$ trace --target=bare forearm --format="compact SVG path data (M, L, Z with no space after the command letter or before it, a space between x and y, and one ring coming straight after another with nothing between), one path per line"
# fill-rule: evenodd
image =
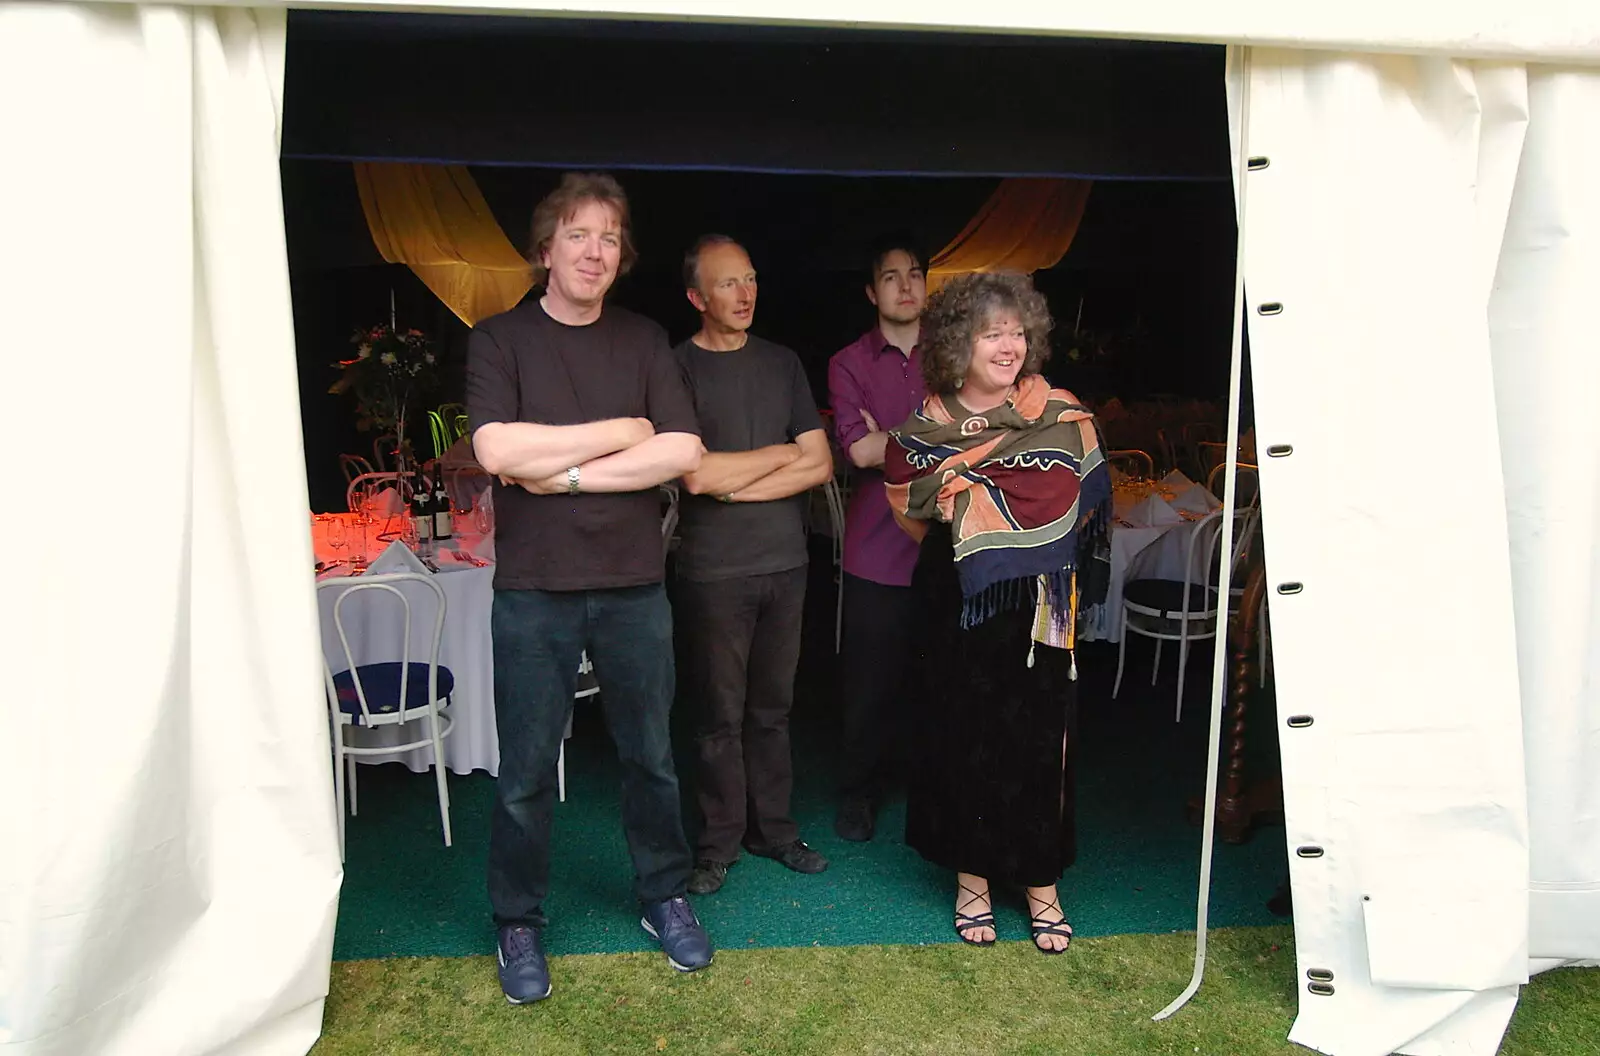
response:
M746 487L781 468L797 462L802 454L795 444L781 444L740 452L706 452L695 472L684 475L685 485L691 494L727 495Z
M730 500L736 502L759 502L783 499L807 490L824 482L832 475L832 460L825 450L820 457L809 455L780 468L753 482L749 485L730 494Z
M474 455L486 471L498 475L523 479L536 479L622 451L640 443L653 434L646 419L606 419L577 425L557 426L520 422L489 423L473 434Z
M694 471L704 450L698 437L688 433L661 433L628 449L579 465L579 491L585 493L627 492L645 490ZM540 478L516 480L528 490L540 494L558 494L567 490L565 469Z
M884 463L888 433L874 430L851 445L848 453L851 463L860 468L880 468Z

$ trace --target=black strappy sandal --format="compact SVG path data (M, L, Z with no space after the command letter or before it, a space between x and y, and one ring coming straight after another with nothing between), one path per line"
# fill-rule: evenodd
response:
M965 943L976 946L985 947L994 945L995 939L979 940L968 937L967 932L980 928L995 930L995 917L993 912L990 892L978 893L958 881L958 890L971 896L958 905L954 914L954 927L957 935ZM975 904L981 901L990 902L991 908L983 912L973 915L964 912L965 907Z
M1059 901L1059 896L1049 901L1042 900L1025 891L1025 897L1028 901L1030 912L1030 927L1035 948L1046 955L1055 955L1063 953L1070 948L1073 931L1066 919ZM1041 945L1038 940L1044 936L1053 936L1067 938L1068 944L1056 949ZM1045 920L1044 915L1053 909L1063 916L1059 921ZM1032 908L1035 903L1039 903L1041 908L1036 914Z

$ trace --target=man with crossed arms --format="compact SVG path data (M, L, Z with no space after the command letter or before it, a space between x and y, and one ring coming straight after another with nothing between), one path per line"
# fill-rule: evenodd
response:
M705 235L688 251L684 263L685 293L701 316L701 329L676 349L691 391L707 452L687 475L676 565L675 614L691 695L698 712L698 802L704 820L688 890L696 895L716 892L743 848L805 874L824 871L828 860L801 841L789 808L793 781L789 725L800 646L807 571L803 494L833 474L828 442L804 369L794 351L750 334L757 293L756 273L745 250L728 236Z
M668 726L675 685L671 610L665 594L658 485L697 470L703 450L689 393L661 326L604 301L613 282L634 260L627 199L614 178L596 174L570 174L535 209L529 255L545 293L476 325L469 338L467 397L476 459L496 477L497 562L492 617L496 721L501 757L489 845L488 888L498 932L499 977L505 997L515 1005L544 999L552 990L542 939L557 761L584 650L593 661L604 712L622 764L622 813L645 930L660 942L672 967L687 972L711 963L712 945L684 895L693 860L684 834Z

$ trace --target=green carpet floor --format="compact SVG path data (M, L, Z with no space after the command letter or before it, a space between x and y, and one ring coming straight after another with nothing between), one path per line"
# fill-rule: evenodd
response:
M1185 818L1185 800L1202 789L1211 656L1205 647L1191 657L1184 721L1173 723L1174 651L1165 654L1164 677L1150 687L1151 648L1142 641L1129 648L1129 671L1120 700L1109 699L1116 648L1090 645L1080 653L1082 722L1078 794L1079 860L1061 881L1065 907L1079 936L1154 933L1193 928L1200 834ZM889 804L871 844L847 844L832 833L833 710L831 612L824 609L809 628L793 725L797 777L794 810L804 838L832 860L831 868L818 876L799 876L770 861L747 856L734 867L722 892L694 901L719 948L955 942L949 921L953 878L904 846L904 801ZM349 821L347 862L334 951L337 960L400 956L460 956L490 952L494 941L484 885L488 822L495 781L484 773L450 778L455 847L442 846L432 779L394 764L362 768L359 816ZM639 927L630 887L631 872L618 819L618 768L596 709L580 704L568 750L568 800L557 809L546 945L554 954L607 953L653 948ZM1212 905L1214 927L1273 923L1263 905L1286 872L1283 832L1281 826L1261 828L1244 846L1218 845ZM1276 765L1275 733L1270 718L1256 727L1251 746L1251 773L1266 774ZM996 908L1003 940L1027 935L1020 895L1008 900L1000 892ZM684 735L677 756L687 798L692 754ZM687 735L687 715L674 715L675 732ZM1266 701L1255 715L1271 714Z

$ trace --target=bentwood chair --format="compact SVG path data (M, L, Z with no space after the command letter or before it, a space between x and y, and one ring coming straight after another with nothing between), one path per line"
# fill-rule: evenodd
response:
M1236 508L1259 508L1260 496L1258 466L1245 462L1237 462ZM1257 666L1260 686L1265 687L1268 650L1267 645L1268 627L1266 598L1264 596L1257 622L1259 654L1262 660ZM1226 463L1214 467L1207 479L1207 489L1219 499L1223 498L1223 483L1225 479ZM1230 614L1236 614L1244 589L1242 582L1236 582L1230 589ZM1251 547L1261 537L1258 533L1246 543L1240 562L1248 561Z
M1160 451L1165 470L1169 471L1179 468L1179 464L1182 453L1178 444L1173 441L1166 428L1157 428L1156 433L1157 445Z
M448 439L446 446L465 435L467 418L464 406L458 402L443 403L438 407L436 413L445 425Z
M332 725L341 861L345 850L346 767L350 816L357 815L357 758L431 748L444 843L448 848L452 843L447 782L441 744L452 728L452 719L446 714L455 682L451 670L438 662L447 602L443 590L431 576L407 572L332 579L318 583L318 591L336 594L331 618L340 649L331 660L324 650L325 686ZM357 598L368 628L382 622L376 608L386 605L400 614L398 641L377 655L399 656L397 660L358 663L345 620L357 617L346 609ZM417 734L402 743L360 744L360 731L387 727ZM414 606L420 610L426 632L419 638L424 648L415 651L412 636Z
M1184 567L1186 573L1183 579L1141 578L1128 581L1124 587L1117 668L1112 695L1116 699L1123 676L1129 634L1155 639L1156 647L1150 684L1157 683L1163 641L1176 641L1179 646L1175 721L1181 721L1182 697L1191 642L1216 638L1221 601L1212 579L1219 566L1217 558L1221 537L1221 510L1214 511L1198 522L1185 540ZM1251 506L1235 510L1233 545L1230 558L1232 569L1238 570L1258 521L1258 511ZM1198 569L1199 582L1193 581Z
M346 508L349 512L359 512L361 495L366 491L390 486L394 487L402 500L409 501L410 495L410 482L395 472L371 472L356 476L347 483Z
M1154 460L1150 454L1142 450L1134 449L1109 450L1104 457L1107 463L1132 478L1150 480L1155 479Z
M661 526L661 533L664 556L671 553L679 541L677 530L681 515L680 506L680 491L677 482L668 482L658 486L663 504Z
M835 475L825 481L823 487L828 509L831 533L833 574L836 590L835 652L840 653L842 642L843 579L842 564L846 515L846 496Z
M1226 465L1227 445L1219 441L1196 441L1194 445L1196 456L1196 464L1206 474L1212 474L1219 466Z
M1259 485L1258 468L1254 465L1238 461L1236 483L1236 503L1238 507L1255 506L1259 505ZM1211 469L1206 482L1207 490L1219 499L1223 498L1223 487L1227 464L1224 462Z
M445 419L446 426L453 426L457 418L467 418L467 408L459 403L439 403L438 408L438 417ZM452 440L459 440L462 435L456 434Z
M362 456L351 454L339 454L340 469L348 486L356 477L375 472L372 464Z
M438 411L431 410L427 412L430 431L430 440L433 451L434 459L442 459L445 452L454 441L454 437L445 420Z

